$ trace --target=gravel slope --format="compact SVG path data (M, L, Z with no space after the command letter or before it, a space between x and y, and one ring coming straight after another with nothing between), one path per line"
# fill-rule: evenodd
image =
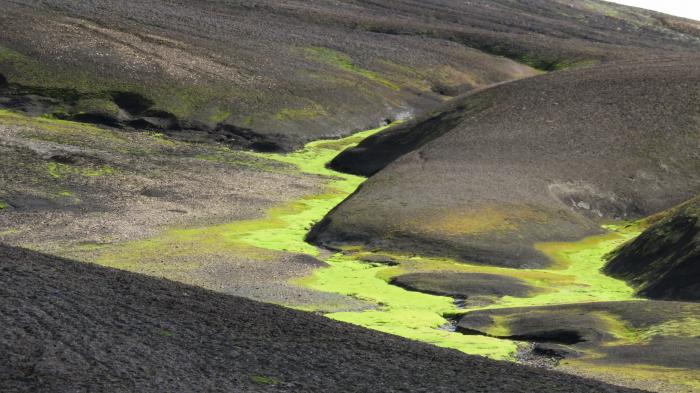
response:
M31 113L48 113L72 119L146 129L165 129L172 136L189 139L224 141L234 146L262 150L290 150L306 141L375 127L385 121L425 112L447 98L481 86L533 75L534 69L551 70L615 60L665 56L700 50L700 28L696 22L598 1L531 0L514 2L509 0L351 1L314 0L198 1L129 1L96 0L81 2L67 0L45 1L2 1L0 49L0 78L9 81L9 89L0 93L0 106L20 108Z
M625 245L614 254L604 269L607 274L627 281L638 289L638 293L642 296L654 299L700 301L700 221L700 198L695 198L687 203L671 211L654 224L635 240Z
M4 329L0 341L0 390L6 392L93 391L191 391L308 391L543 392L621 392L627 390L572 376L469 356L336 322L314 315L219 294L189 286L57 258L6 246L0 246L0 321Z

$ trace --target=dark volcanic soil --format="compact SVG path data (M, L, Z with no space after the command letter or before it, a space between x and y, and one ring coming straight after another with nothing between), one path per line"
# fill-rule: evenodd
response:
M391 283L409 290L466 299L483 296L490 297L501 297L505 296L526 297L532 288L522 281L514 278L490 274L445 272L426 272L424 273L412 273L400 275L392 278Z
M61 259L7 246L0 246L0 322L4 329L0 341L0 389L4 392L106 391L190 391L356 391L581 392L626 390L571 376L466 355L332 321L319 316L214 293L194 287Z
M532 246L538 242L575 240L600 232L599 221L638 219L679 204L700 192L700 95L700 69L697 58L664 60L593 67L588 69L558 72L500 85L460 97L436 113L390 129L366 141L337 159L338 167L366 175L383 168L314 228L308 239L325 246L359 244L373 248L447 256L484 263L520 267L544 266L548 260ZM414 148L384 168L393 151L399 155Z
M20 0L2 3L0 50L0 88L9 83L0 94L0 106L20 109L30 113L49 113L62 118L142 129L163 129L175 137L197 140L213 140L259 150L288 150L314 138L344 134L431 109L447 98L481 86L534 74L532 67L550 70L611 60L648 58L700 50L700 28L696 22L597 1L532 0L515 2L508 0L359 1L341 2L328 0L186 1L122 1L100 0L84 2L65 0L42 2Z
M667 216L654 224L635 240L622 247L614 254L604 269L605 273L627 281L637 288L639 295L655 299L700 301L700 198L696 198L676 209L673 209Z

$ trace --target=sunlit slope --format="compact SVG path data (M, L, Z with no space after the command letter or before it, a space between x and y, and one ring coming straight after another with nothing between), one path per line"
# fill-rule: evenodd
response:
M21 1L5 2L0 22L5 28L0 43L0 105L35 113L49 113L64 118L141 129L158 129L178 138L224 142L234 146L265 150L294 150L310 140L376 127L385 121L427 112L448 97L497 82L535 75L538 70L550 71L610 61L671 56L700 50L698 27L690 21L598 1L535 0L515 2L507 0L450 1L359 1L353 2L284 0L230 1L99 1L81 2L62 0L49 2Z
M340 156L350 172L367 173L370 165L383 168L312 230L310 240L326 246L353 246L445 256L502 266L531 267L548 265L547 259L533 245L540 242L574 240L600 232L599 224L612 220L632 220L662 211L688 199L700 192L700 162L698 155L700 105L698 99L700 72L695 58L681 58L554 73L500 85L460 97L436 113L390 129L371 138ZM387 164L386 156L395 149L404 149L407 142L410 152Z

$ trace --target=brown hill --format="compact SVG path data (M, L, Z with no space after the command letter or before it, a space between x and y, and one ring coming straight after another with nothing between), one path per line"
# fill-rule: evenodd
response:
M436 113L391 129L368 140L339 159L352 173L371 173L387 164L388 158L414 148L371 177L362 188L331 212L311 233L308 239L331 248L355 243L373 248L449 256L490 264L525 267L546 265L547 259L532 247L538 242L574 240L600 232L601 221L637 219L664 210L695 196L700 190L700 163L698 151L700 69L695 58L665 60L600 66L582 70L559 72L497 86L460 97Z

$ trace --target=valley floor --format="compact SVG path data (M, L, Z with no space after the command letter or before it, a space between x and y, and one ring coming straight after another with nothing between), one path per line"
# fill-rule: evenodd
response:
M53 217L51 237L37 238L34 228L40 228L48 213L21 205L20 189L14 195L0 195L8 201L1 215L0 241L83 261L158 277L324 315L329 318L471 354L552 367L625 386L663 391L700 391L699 362L691 359L684 367L664 363L671 354L658 361L611 355L610 349L651 348L661 340L689 338L700 321L693 312L651 316L641 309L634 320L614 309L598 311L590 328L608 338L595 343L563 343L553 340L545 350L510 331L517 316L491 317L492 325L477 329L461 329L463 317L472 313L525 308L524 312L541 312L542 306L629 301L637 304L632 287L601 273L605 255L641 232L636 224L609 225L607 234L573 243L549 243L536 246L554 261L550 269L509 269L373 250L321 250L304 241L309 228L360 186L364 178L333 171L325 166L338 153L382 129L361 132L343 139L315 141L295 153L285 154L237 152L159 139L158 135L130 134L89 127L90 135L106 147L86 149L85 132L79 137L70 132L71 123L27 118L3 112L1 124L15 154L23 148L37 156L34 169L44 166L56 189L66 194L46 199L62 205L63 217ZM89 182L111 177L111 184L133 184L135 177L144 185L138 211L130 200L107 207L84 206L79 195L96 187ZM455 275L518 283L523 289L517 293L509 286L499 293L487 291L475 297L441 290L441 278ZM104 229L101 239L82 238L92 227L124 217L129 221L144 215L151 218L137 237L119 236L119 229ZM171 218L159 216L164 198L173 197L168 188L181 192L180 199L166 201ZM250 187L255 193L218 193L217 182L236 189ZM203 185L191 168L194 162L201 173L214 172L213 178ZM153 180L153 174L135 173L147 163L163 177ZM59 228L80 214L80 228ZM421 283L422 273L441 275L436 282ZM114 185L105 199L129 192ZM652 348L671 352L678 340ZM119 143L121 156L105 155ZM134 146L150 147L152 151L133 152ZM205 199L192 202L195 188ZM552 319L551 331L560 320Z

